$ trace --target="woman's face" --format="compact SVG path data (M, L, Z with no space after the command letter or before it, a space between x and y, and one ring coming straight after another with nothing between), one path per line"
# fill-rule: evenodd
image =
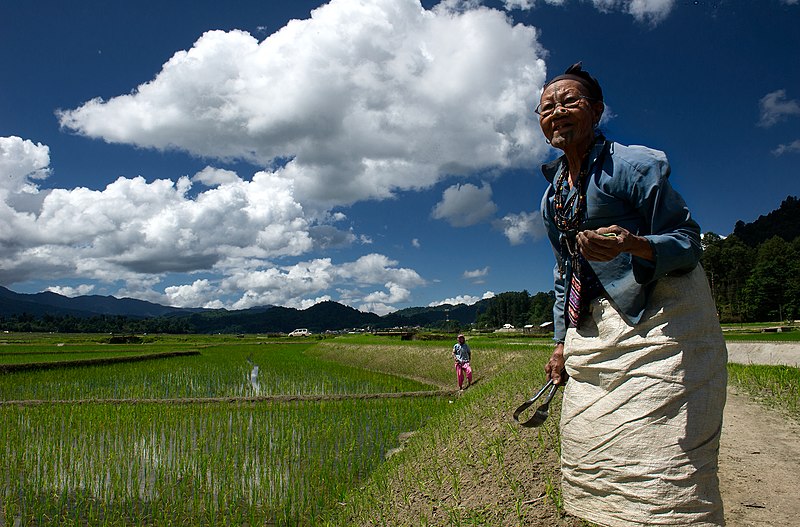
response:
M580 82L566 79L558 81L548 86L542 94L540 101L540 109L556 108L552 113L540 115L540 125L543 133L553 146L562 150L567 150L571 148L585 148L594 140L594 127L602 115L603 103L589 99L586 89ZM577 105L569 108L563 104L572 105L577 101Z

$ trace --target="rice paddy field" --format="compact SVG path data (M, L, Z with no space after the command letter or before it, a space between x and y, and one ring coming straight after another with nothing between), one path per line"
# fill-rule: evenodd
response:
M200 338L198 342L171 340L118 348L101 342L67 343L50 335L0 345L0 364L60 362L61 367L0 374L0 525L305 525L375 469L388 450L397 446L399 433L416 430L447 407L448 399L431 384L339 363L306 353L317 341L220 338L215 342ZM116 357L152 355L153 360L95 365L78 365L86 357ZM167 350L191 350L200 354L160 358ZM420 397L392 397L412 392Z
M397 338L363 335L318 339L217 336L150 336L141 344L112 345L101 335L5 335L0 335L0 526L257 525L498 525L553 525L575 527L587 525L563 514L558 479L560 393L550 407L551 417L540 429L522 429L510 418L514 408L533 394L544 382L542 367L551 350L550 340L515 337L470 336L476 383L462 394L456 391L449 341L401 341ZM797 370L732 366L731 382L757 384L796 401ZM2 371L2 365L42 364L42 368ZM88 364L86 358L115 359L106 363Z

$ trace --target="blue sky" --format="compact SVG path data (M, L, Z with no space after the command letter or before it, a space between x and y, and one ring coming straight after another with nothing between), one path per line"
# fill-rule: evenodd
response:
M95 294L133 297L176 306L242 308L268 304L304 308L327 299L382 314L406 307L476 301L504 291L546 291L552 288L552 253L542 235L538 207L545 185L538 166L557 154L544 143L533 111L543 82L578 60L601 81L606 97L605 133L616 141L664 150L672 163L672 180L704 230L729 235L738 219L749 222L777 207L786 196L800 194L800 38L799 0L728 1L622 0L509 0L505 2L389 0L277 1L145 1L2 2L0 10L0 284L23 294L49 290L68 295Z

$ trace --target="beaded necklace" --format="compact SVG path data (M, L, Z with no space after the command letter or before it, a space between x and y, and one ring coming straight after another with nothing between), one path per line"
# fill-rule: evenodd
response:
M565 304L568 326L578 327L582 309L581 294L582 269L581 256L576 246L576 237L577 229L583 220L586 199L583 183L589 168L582 168L571 193L568 189L566 183L569 172L566 157L562 165L560 173L556 181L554 200L554 221L557 227L561 232L560 240L564 257L570 259L571 267L571 276L565 292L568 300ZM564 276L563 264L559 263L559 273Z
M573 241L578 227L584 220L586 209L586 197L585 180L591 167L602 167L609 146L604 136L598 135L586 154L589 155L597 142L603 140L603 145L595 162L582 167L577 179L575 191L570 194L566 184L569 173L566 157L562 162L562 167L556 180L553 200L554 208L554 222L561 233L572 235Z
M565 191L566 182L569 172L566 158L563 162L562 168L556 182L554 198L554 221L558 229L563 232L575 231L582 221L586 198L583 188L583 181L589 169L584 167L579 174L576 185L576 191L570 194Z

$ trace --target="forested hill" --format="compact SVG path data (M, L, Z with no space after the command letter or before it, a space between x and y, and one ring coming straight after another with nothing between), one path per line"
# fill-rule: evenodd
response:
M71 305L72 300L62 296L57 303L49 296L16 294L0 286L0 330L13 331L36 331L114 333L285 333L303 327L315 333L355 328L366 329L384 329L419 326L454 331L476 324L484 328L497 328L508 322L519 327L528 324L538 325L552 318L554 295L550 293L506 292L469 306L464 304L413 308L397 311L382 317L331 301L319 303L304 310L283 307L269 306L234 311L216 310L173 311L159 316L120 315L117 307L106 312L72 309L67 306L84 306L85 297ZM48 303L36 303L44 299Z
M746 223L740 220L736 223L733 234L748 246L755 247L773 237L778 236L789 243L800 236L800 200L794 196L789 196L783 201L778 209L760 217L751 223Z
M702 262L709 281L721 321L726 322L771 321L785 321L800 318L800 202L796 196L786 198L778 209L750 223L738 222L732 235L723 238L713 233L706 233L703 239L704 250Z

